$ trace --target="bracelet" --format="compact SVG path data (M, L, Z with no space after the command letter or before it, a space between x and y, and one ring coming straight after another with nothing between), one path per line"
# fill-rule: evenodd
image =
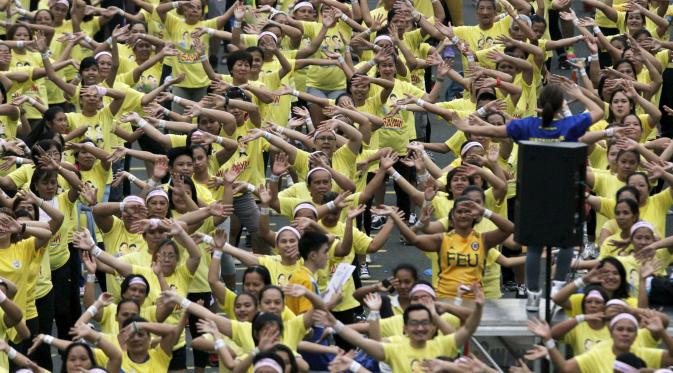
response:
M271 174L269 180L271 182L277 183L280 180L280 176L273 174Z
M235 20L233 24L233 28L241 28L242 24L242 22L240 21Z
M563 110L563 116L565 117L569 117L573 115L569 108L567 107L566 106Z
M215 143L222 145L224 142L225 141L223 137L221 136L217 136L215 140Z
M223 253L221 251L217 250L213 252L212 258L220 260L222 257Z
M555 339L550 339L546 341L545 340L544 344L547 349L552 349L556 348L556 344L554 340Z
M337 208L334 201L330 201L327 203L327 207L329 211L337 210L335 209Z
M310 127L313 126L313 123L311 118L309 117L305 119L305 121L306 125Z
M208 56L204 55L203 55L199 57L200 61L200 62L204 62L208 61Z
M94 40L89 36L87 35L86 37L85 35L84 41L88 43L90 43Z
M102 253L103 251L100 247L96 246L91 250L91 254L95 257L99 257Z
M124 203L123 201L119 203L120 212L123 214L125 207L125 201Z
M50 335L44 335L42 339L43 343L48 344L46 345L51 345L53 343L54 337Z
M421 16L421 13L416 10L412 11L412 17L415 21L419 21Z
M424 183L429 177L430 176L428 171L427 170L422 174L417 175L417 178L420 183Z
M18 353L17 352L14 348L10 347L7 353L7 355L10 360L14 360L17 356Z
M164 120L159 120L158 124L158 128L161 129L165 129L166 125L166 121Z
M270 212L270 208L268 207L260 207L260 215L267 216L268 216Z
M171 2L172 7L175 9L179 8L179 1L175 1Z
M488 113L486 109L483 107L482 107L477 110L477 114L481 117L486 117Z
M95 305L91 305L91 306L87 308L86 312L88 312L93 318L97 314L98 310L96 306Z
M182 100L179 96L175 96L174 94L172 101L175 103L180 104L180 103Z
M259 354L260 350L258 347L255 347L250 353L250 355L254 357L255 356L258 354Z
M253 193L258 189L255 186L249 183L246 185L246 189L250 192Z
M470 54L470 55L467 56L467 59L469 63L474 63L475 61L475 60L474 56Z
M586 70L584 69L579 69L580 76L583 77L587 76Z
M599 55L597 54L593 54L589 57L593 58L591 59L597 61L599 60Z
M602 32L599 26L594 26L593 29L594 34L597 34Z
M86 281L88 283L95 283L97 279L95 274L87 274Z
M214 344L214 348L215 350L219 350L224 347L225 347L225 343L224 340L221 339L217 339Z
M400 178L401 178L400 172L396 171L390 176L392 177L394 181L396 181Z
M16 42L18 43L16 44L17 48L23 48L25 45L25 41L20 40Z
M493 213L490 209L484 209L483 216L484 217L488 219L490 219L492 217Z
M461 306L463 303L463 299L459 297L458 297L454 299L453 304L457 306Z
M340 333L345 327L345 326L341 321L337 320L334 326L334 329L336 333Z
M580 315L575 316L575 320L578 324L584 321L585 321L585 316L584 314L580 314Z
M156 187L158 184L159 183L155 180L150 178L147 183L151 188ZM120 208L123 212L123 207L122 209L120 205Z
M24 163L25 158L20 157L16 157L15 162L16 165L19 166Z
M362 365L356 361L354 360L353 360L349 367L349 371L356 373L362 368ZM438 0L434 0L436 1Z
M295 97L299 97L299 91L295 89L294 89L291 94L291 95Z
M604 131L606 137L610 138L614 136L614 133L615 129L613 128L609 128Z
M206 31L209 36L212 36L214 34L215 30L216 29L210 28L206 28Z
M27 97L27 101L32 105L33 105L33 106L37 104L37 100L35 100L35 99L31 97Z
M400 110L406 111L408 110L408 106L405 104L406 105L401 105L400 108Z
M582 279L581 277L574 280L573 283L578 289L582 289L585 285L583 278Z
M425 104L425 101L422 99L420 98L416 100L416 105L420 107L423 107L423 104Z
M190 299L184 298L180 303L181 308L183 309L187 309L192 302L192 301L188 300Z
M376 311L372 310L373 311L370 311L368 316L367 319L369 321L376 320L380 320L381 318L380 311Z

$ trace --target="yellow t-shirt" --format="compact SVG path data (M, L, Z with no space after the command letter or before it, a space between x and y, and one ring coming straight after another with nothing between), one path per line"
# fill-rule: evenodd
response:
M666 229L666 216L667 212L673 205L673 196L671 196L670 186L662 191L654 195L649 197L645 205L641 206L639 210L641 219L651 223L654 227L658 236L661 237L665 237ZM616 202L613 195L608 198L601 198L599 213L610 219L614 218L614 210Z
M271 280L273 285L282 286L286 285L291 275L303 266L303 259L301 258L294 264L289 266L282 264L282 260L280 255L266 255L258 258L259 264L267 268L271 275Z
M584 298L584 294L578 293L579 294L574 294L570 296L569 300L571 304L571 309L566 311L566 315L569 317L574 317L578 315L583 314L582 307L582 302ZM638 308L638 302L637 298L630 297L626 299L621 299L624 301L632 308Z
M438 336L427 342L425 347L420 349L414 348L408 343L383 343L385 356L384 361L391 367L393 372L418 372L422 371L421 365L424 359L434 359L440 356L454 357L458 354L458 350L455 339L455 334L451 334L446 336Z
M500 266L496 261L501 255L500 251L496 248L490 248L487 254L486 263L484 269L484 273L482 277L484 294L487 299L498 299L502 297L500 285L501 270Z
M312 65L308 67L306 86L328 91L346 90L346 78L342 70L337 66L318 66ZM349 43L352 33L352 29L344 21L339 19L335 25L327 30L320 48L314 54L311 58L328 58L325 52L337 53L344 54L346 46L344 43ZM307 22L301 21L304 28L304 38L311 40L318 34L322 26L316 23L313 27L306 27ZM346 39L343 42L340 35Z
M439 258L440 268L438 286L436 290L439 297L455 297L457 289L460 284L470 284L476 282L481 282L486 260L486 251L481 234L473 229L467 238L462 237L454 231L449 232L444 235L439 253ZM472 297L474 296L470 293L464 297Z
M211 261L211 256L208 250L208 244L203 243L198 246L201 251L201 258L198 266L193 278L190 283L189 288L189 293L211 293L210 285L208 283L208 274ZM209 217L203 221L203 222L197 231L206 234L211 234L216 228L213 221L213 217ZM181 261L184 261L188 255L184 249L181 253ZM199 193L199 199L201 196Z
M125 227L121 219L113 216L113 223L110 231L102 233L105 250L109 254L119 258L131 253L138 252L147 252L147 244L142 235L128 232ZM108 292L112 293L117 301L119 298L119 285L123 279L121 276L106 274L106 281L108 288Z
M39 254L36 245L36 239L31 237L12 244L6 248L0 249L0 277L7 279L17 285L17 292L13 299L14 303L24 312L24 319L27 306L29 291L30 290L27 285L32 271L38 271L39 267L30 266L31 264Z
M381 148L386 147L390 147L401 156L407 155L407 151L406 147L412 139L416 138L415 122L413 113L409 111L401 110L393 116L387 116L383 118L384 125L375 132L372 137L376 137L375 143ZM403 99L408 94L416 98L422 98L426 92L416 87L411 83L395 79L394 87L386 102L383 104L386 115L391 112L393 106L399 99ZM376 95L370 97L380 97L378 90L374 90Z
M10 71L23 71L29 74L28 80L22 83L14 82L7 93L8 97L7 102L19 95L25 95L35 99L39 98L44 105L48 104L48 98L47 87L45 83L46 79L38 79L36 82L32 77L34 68L41 68L43 66L40 54L36 52L27 52L24 54L19 54L12 50L12 59L10 62ZM22 107L26 112L26 118L31 119L41 119L42 115L37 109L28 103L24 103Z
M611 339L610 333L606 324L599 330L591 328L587 322L581 322L563 336L562 341L571 347L574 355L577 356L585 353L591 350L592 347L603 341L607 341Z
M384 319L379 320L380 333L382 338L387 338L397 336L404 336L404 323L402 314L398 314ZM440 317L447 322L453 327L457 330L459 328L461 323L459 318L452 314L448 313L443 313ZM442 331L438 331L439 335L443 335Z
M60 210L64 216L64 220L58 232L51 237L48 244L48 254L51 270L56 270L62 267L67 262L70 257L68 243L71 242L72 232L78 228L77 220L77 211L76 204L69 199L68 192L64 192L56 196L54 200L46 202L52 204L52 206Z
M114 133L113 120L114 118L108 106L105 106L103 109L98 111L94 116L88 117L81 113L66 113L68 124L68 131L72 131L81 126L88 126L84 137L92 140L96 146L110 153L113 147L118 143L117 137Z
M332 168L352 180L355 178L357 155L351 151L347 144L345 144L335 151L332 155ZM309 162L310 154L303 150L297 148L295 159L292 165L293 168L296 172L299 179L306 182L306 177L309 171ZM333 186L334 191L339 191L338 186L334 185Z
M303 339L307 332L304 322L304 315L299 315L288 321L284 321L284 332L282 340L282 343L294 351L296 351L298 343ZM255 346L252 334L252 324L249 322L242 322L231 320L232 326L232 340L246 353L254 350Z
M490 48L495 44L496 36L505 35L509 36L509 29L512 21L511 17L508 16L503 19L494 23L490 29L486 30L482 30L479 25L469 26L461 26L453 28L455 35L470 46L471 50L475 51ZM469 65L467 59L464 55L462 58L463 66Z
M307 289L317 294L320 294L320 289L317 282L314 277L314 274L306 267L303 264L296 272L292 273L288 280L288 283L293 284L297 284L303 286ZM310 301L305 297L295 297L285 296L285 305L293 312L297 315L299 315L312 309L313 307Z
M116 319L117 308L117 304L112 304L102 309L102 314L101 319L99 323L101 328L101 332L113 336L117 336L119 333L119 325ZM148 306L146 301L140 309L139 316L149 321L156 320L156 306Z
M263 159L260 155L270 146L265 139L261 138L251 141L244 145L241 144L239 140L243 137L247 135L250 129L256 128L249 119L241 125L236 127L235 131L231 134L227 134L228 137L239 142L239 148L224 165L220 166L220 170L227 171L231 169L240 169L244 170L238 176L237 181L250 183L256 186L258 186L265 182L264 165Z
M575 357L581 373L612 373L614 364L616 357L612 350L612 342L611 340L606 343L597 346L588 352ZM661 367L662 358L665 350L639 347L632 347L630 352L641 358L646 364L648 368L657 368Z
M137 81L134 80L133 74L133 70L139 66L136 62L132 62L132 66L130 66L130 70L117 76L117 80L129 86L139 92L148 93L158 87L162 72L162 63L159 61L147 70L143 71Z

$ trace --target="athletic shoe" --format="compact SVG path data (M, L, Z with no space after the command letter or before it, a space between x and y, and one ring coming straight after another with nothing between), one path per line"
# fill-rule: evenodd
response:
M364 280L370 279L371 277L367 263L365 263L359 266L359 270L360 278Z
M377 215L372 215L371 228L373 230L380 230L386 222L385 217Z
M558 293L559 290L567 283L564 281L553 281L552 284L550 297L554 297L554 295Z
M411 212L413 213L410 213L408 221L409 223L409 225L415 225L417 221L417 217L415 213Z
M515 298L520 299L525 299L527 298L527 294L528 292L526 286L523 284L518 284L516 288L516 291Z
M537 291L537 292L529 290L527 295L526 310L530 312L538 312L539 310L539 306L541 295L541 291Z

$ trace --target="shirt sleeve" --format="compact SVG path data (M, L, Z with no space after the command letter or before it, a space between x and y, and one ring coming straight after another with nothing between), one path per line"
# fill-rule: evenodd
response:
M590 113L587 112L573 116L573 123L570 132L573 135L568 137L578 138L585 134L589 128L593 124L592 122Z
M525 119L521 119L517 120L515 119L510 122L506 127L507 133L510 138L517 142L519 141L528 139L526 131L526 124Z

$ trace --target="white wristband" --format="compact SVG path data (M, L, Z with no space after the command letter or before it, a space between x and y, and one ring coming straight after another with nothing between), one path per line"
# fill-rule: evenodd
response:
M477 114L481 117L486 117L488 113L487 110L483 107L482 107L477 110Z
M475 62L475 59L473 55L468 55L467 58L468 62L473 63Z
M206 28L206 31L209 36L212 36L214 34L215 30L216 29L210 28Z
M493 213L490 209L484 209L483 216L484 217L488 219L490 219L492 217Z
M295 97L299 97L299 91L295 89L294 89L291 94L291 95Z
M375 60L371 60L367 62L367 66L371 67L369 68L376 66L376 62Z
M367 319L368 321L373 320L380 320L381 318L380 311L376 311L372 310L373 311L370 311L368 316Z
M331 211L336 210L336 206L334 201L330 201L327 203L327 207L329 211Z
M164 120L159 120L158 124L158 128L161 129L165 129L166 125L166 121Z
M272 135L268 132L264 132L263 135L263 136L266 140L270 140Z
M420 107L423 107L423 104L425 104L425 101L422 99L420 98L416 100L416 105Z
M584 321L585 321L585 316L584 314L580 314L580 315L575 316L575 319L577 323L578 324Z
M457 306L461 306L463 303L463 299L459 297L457 297L456 299L455 297L453 304Z
M344 64L345 62L345 60L343 56L340 56L337 58L337 62L340 64Z
M241 28L242 26L242 22L240 21L234 21L233 26L233 28Z
M246 187L246 188L249 192L253 193L258 189L255 186L249 183L248 183Z
M224 340L221 339L217 339L214 344L214 348L215 350L219 350L224 347L225 347L225 343Z
M7 353L7 355L10 360L14 360L17 356L17 352L14 348L10 347Z
M594 34L597 34L602 32L599 26L594 26L593 29Z
M273 174L271 174L269 180L271 182L277 183L280 180L280 176Z
M371 28L367 28L369 29L367 29L362 33L366 36L369 36L372 32Z
M7 297L4 292L0 291L0 303L3 303L7 298Z
M585 69L579 69L580 76L583 77L587 76L587 73Z
M132 174L129 173L128 176L129 181L133 183L135 183L135 182L138 178Z
M349 20L349 17L344 13L342 13L340 17L342 21L343 20L345 22Z
M214 240L212 236L203 234L202 241L207 244L210 245L214 244Z
M16 157L15 162L16 165L18 166L22 164L23 164L23 163L25 159L25 158L20 157Z
M342 331L345 326L341 321L337 320L335 326L334 324L334 329L336 333L338 333Z
M17 48L23 48L25 45L25 41L19 40L21 41L17 41L17 45L16 43Z
M215 140L215 143L222 145L225 140L224 139L222 136L217 136Z
M546 341L545 340L544 344L547 349L552 349L556 348L556 344L554 340L555 339L550 339Z
M44 52L41 52L40 54L42 59L44 60L48 60L50 57L51 53L48 51Z
M88 312L93 318L97 314L98 310L96 306L95 305L91 305L91 306L87 308L86 312Z
M613 128L609 128L605 130L605 136L609 138L614 136L615 129Z
M54 337L50 335L44 335L42 340L44 344L51 345L53 343Z
M100 247L96 246L91 250L91 255L93 255L95 257L99 257L102 253L103 251Z
M163 114L166 116L170 115L171 112L172 111L166 108L163 108Z
M582 289L585 285L583 278L582 279L581 277L574 280L573 283L578 289Z
M313 123L311 118L309 116L307 119L306 117L305 123L306 121L306 125L310 127L313 126Z
M270 211L271 210L267 207L260 207L260 215L267 216L269 215Z
M124 16L125 12L123 9L119 9L118 8L117 13L119 16Z
M33 105L33 106L37 104L37 100L35 100L35 99L31 97L27 97L27 101L32 105Z
M590 56L593 60L598 61L599 59L599 55L597 54L593 54Z
M356 361L354 360L353 360L349 367L349 371L356 373L362 368L362 365Z
M96 89L99 96L105 96L107 94L108 90L105 88L100 86L96 86Z
M141 118L138 122L138 127L142 129L143 128L148 125L148 122L146 120L142 119Z
M185 298L180 303L181 308L183 309L187 309L192 302L189 299Z
M178 1L175 1L171 2L172 7L175 9L177 9L179 7L179 3Z
M394 181L396 181L400 178L401 178L400 172L396 171L390 176L392 177Z
M455 45L459 44L460 40L457 36L454 35L451 39L451 42Z
M175 103L180 104L182 100L179 96L175 96L174 94L172 101Z
M221 251L217 250L213 252L213 254L212 258L215 259L216 259L220 260L223 254Z
M563 109L563 116L565 117L569 117L573 115L569 108L567 107Z
M86 281L88 283L95 283L97 279L95 274L87 274Z

